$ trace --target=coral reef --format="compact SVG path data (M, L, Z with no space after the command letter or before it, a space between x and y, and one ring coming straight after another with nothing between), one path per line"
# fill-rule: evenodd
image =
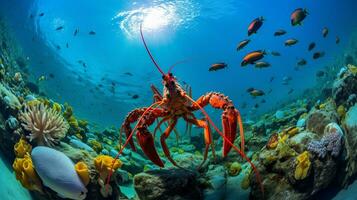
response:
M22 122L22 125L26 130L31 132L29 136L30 141L36 140L37 144L41 145L45 145L52 146L57 143L60 139L64 138L66 134L69 127L67 123L64 119L61 114L54 110L46 106L42 103L32 105L25 105L24 111L21 111L19 117Z
M328 152L330 152L332 156L336 157L339 155L342 148L342 141L343 133L341 128L335 123L330 123L325 127L324 134L321 140L319 141L313 141L308 144L308 150L312 152L317 154L320 158L324 158Z

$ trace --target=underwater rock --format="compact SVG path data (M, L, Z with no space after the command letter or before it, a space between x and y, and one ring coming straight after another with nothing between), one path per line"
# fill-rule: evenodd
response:
M301 128L305 126L306 123L306 119L302 118L297 121L296 126Z
M115 178L118 183L118 184L122 185L125 184L129 184L131 180L129 173L126 171L121 169L117 169L119 170L116 170L115 174Z
M82 161L83 161L88 164L88 163L92 164L94 159L97 155L97 153L95 152L89 152L85 150L80 150L76 148L75 148L68 144L64 142L61 142L60 145L56 146L55 149L62 152L67 156L75 163Z
M50 188L56 192L64 198L77 199L85 199L87 191L88 191L77 174L73 163L66 155L61 152L47 147L40 146L34 148L31 153L32 160L36 171L40 177L44 185Z
M83 142L77 139L70 139L70 142L69 140L70 145L76 148L81 149L92 152L94 152L94 151L90 146Z
M12 110L18 110L21 106L21 105L17 97L8 89L2 84L0 82L0 103L6 108L10 108Z
M203 199L202 192L199 187L196 179L196 175L192 172L187 170L181 169L171 169L169 170L163 169L161 170L157 170L149 171L135 175L134 178L134 184L135 190L141 200L191 200L193 199L198 200Z
M357 75L351 72L352 71L348 69L346 70L345 70L333 84L333 98L337 105L340 105L346 103L350 95L357 94Z
M278 119L283 119L285 115L283 111L279 110L277 112L276 110L275 117Z
M203 157L190 153L186 153L173 153L172 156L176 163L181 167L182 167L186 169L194 169L198 167L201 163L203 159ZM168 168L173 167L175 167L170 163L172 162L168 162L164 165L168 167Z
M356 149L357 143L357 104L354 105L354 106L350 108L346 114L345 120L344 121L344 125L346 132L345 136L346 156L348 161L347 163L345 179L344 183L347 184L349 183L349 179L357 174L357 147Z
M319 135L322 136L324 132L326 125L332 122L337 122L337 115L335 112L322 110L315 110L311 112L310 113L307 118L306 123L306 129Z

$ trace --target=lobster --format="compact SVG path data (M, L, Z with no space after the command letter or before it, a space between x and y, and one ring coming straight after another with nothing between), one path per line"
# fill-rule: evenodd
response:
M137 108L131 111L126 117L121 127L127 138L117 155L114 161L118 159L125 147L129 144L132 150L136 152L136 147L134 143L133 136L136 131L137 142L146 156L156 165L163 168L164 164L157 152L154 141L155 137L147 128L159 119L154 131L154 135L163 123L169 124L160 137L160 142L165 156L173 165L179 167L172 157L166 142L166 140L177 124L179 118L183 118L188 123L204 129L204 136L205 148L203 156L203 160L199 168L204 164L207 159L208 151L211 146L214 155L214 148L212 138L211 126L223 139L223 157L226 157L232 148L244 159L250 164L256 176L256 179L260 186L262 192L264 195L264 189L259 172L255 166L247 156L244 151L245 143L243 125L240 113L234 106L232 101L226 96L217 92L209 92L195 100L192 99L177 81L176 77L171 73L172 65L166 74L165 74L155 60L145 41L142 30L142 25L140 25L140 31L141 39L148 54L151 60L162 76L163 90L163 95L155 86L151 85L151 88L154 94L154 103L147 107ZM209 104L214 108L224 110L221 117L223 130L221 131L213 122L207 113L203 108ZM240 149L233 144L236 138L238 125L240 134ZM205 118L201 119L197 119L193 113L195 111L201 111ZM131 124L136 122L135 128L131 128ZM106 182L109 183L111 171Z

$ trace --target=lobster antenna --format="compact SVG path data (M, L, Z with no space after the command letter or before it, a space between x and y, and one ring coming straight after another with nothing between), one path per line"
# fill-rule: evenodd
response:
M148 48L143 35L142 30L142 22L140 25L140 30L141 38L145 47L145 48L151 59L154 64L162 75L165 76L165 74L159 66L153 57L149 49Z
M170 67L168 71L168 73L170 73L174 67L178 65L186 62L190 60L187 59L186 60L182 60L175 63L171 66Z

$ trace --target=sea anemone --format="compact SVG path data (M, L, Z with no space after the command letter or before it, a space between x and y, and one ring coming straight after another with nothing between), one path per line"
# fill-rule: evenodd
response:
M31 105L25 105L24 110L20 112L19 119L21 120L23 128L31 132L29 136L30 141L35 140L39 146L40 145L52 146L65 136L69 128L67 121L63 117L60 112L59 112L46 106L42 103Z

